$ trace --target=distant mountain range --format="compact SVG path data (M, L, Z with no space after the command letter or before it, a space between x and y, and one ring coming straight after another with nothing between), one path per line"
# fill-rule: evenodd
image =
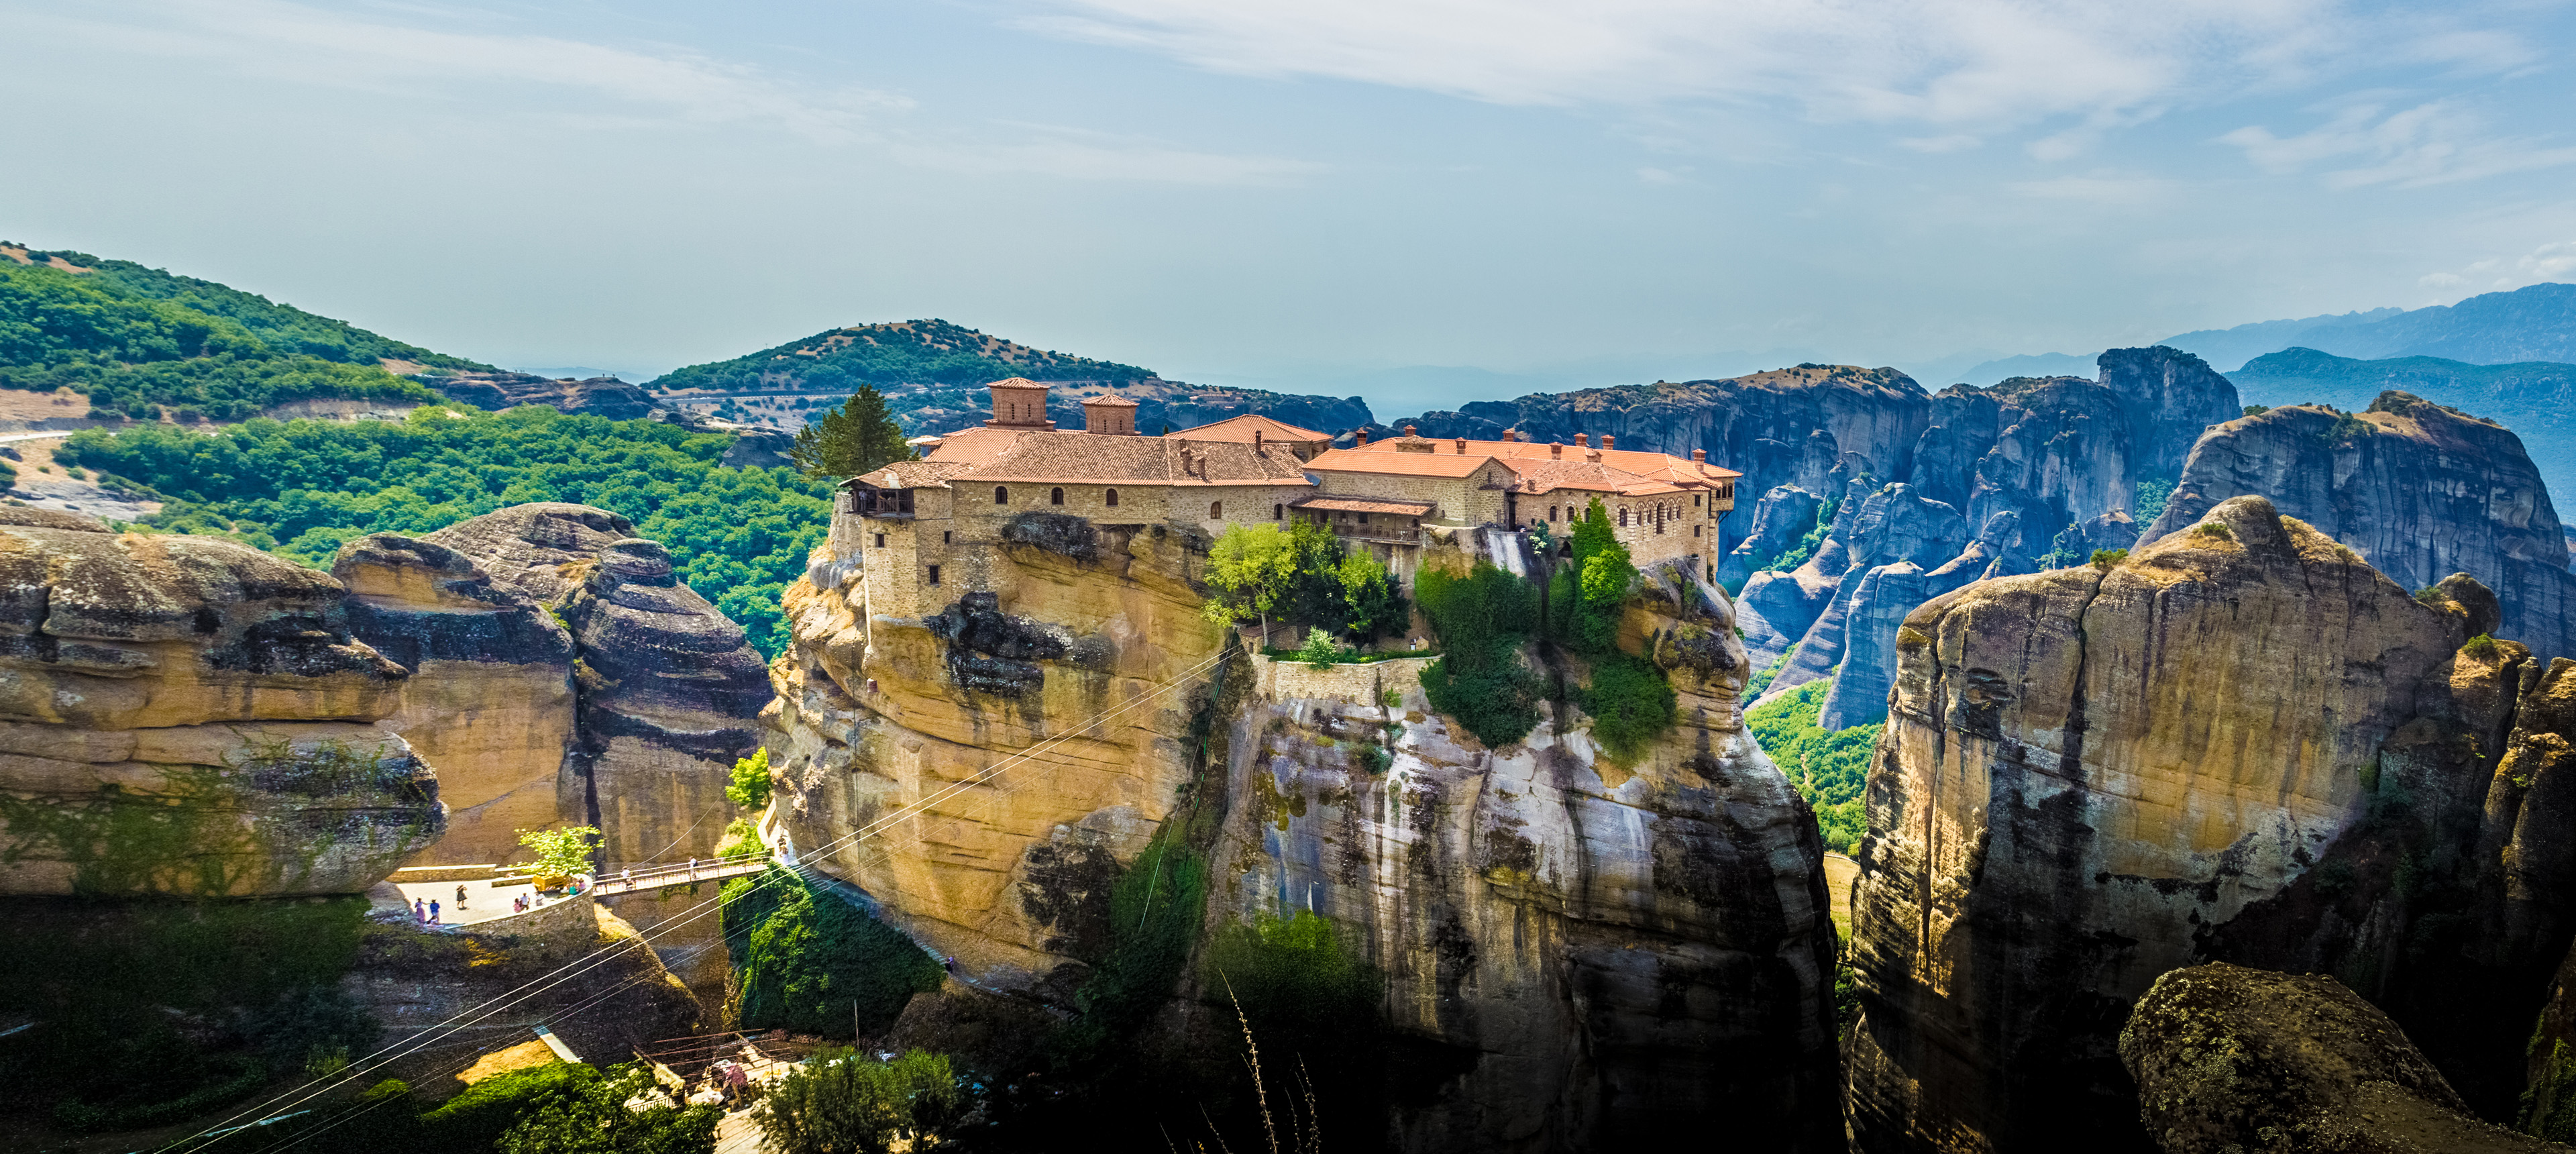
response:
M2400 390L2476 416L2498 421L2517 434L2553 494L2576 494L2576 364L2540 361L2482 365L2424 355L2368 360L2337 356L2310 348L2294 348L2258 357L2229 375L2245 402L2276 407L2301 403L2323 403L2351 411L2363 411L2385 390Z
M2230 328L2179 333L2155 343L2195 353L2225 373L2266 354L2297 347L2363 360L2424 356L2482 365L2543 361L2576 363L2576 284L2550 283L2472 297L2455 305L2406 310L2394 308L2251 323ZM2052 353L1999 358L1974 365L1956 376L1965 383L1988 384L2014 376L2093 375L2093 355Z

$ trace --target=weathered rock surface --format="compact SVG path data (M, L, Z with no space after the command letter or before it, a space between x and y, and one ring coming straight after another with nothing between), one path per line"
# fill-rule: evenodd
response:
M468 561L481 578L440 559L450 596L493 608L493 644L531 693L551 695L557 640L568 626L573 698L569 729L554 717L505 722L495 740L522 744L533 761L494 781L534 805L536 784L552 765L561 767L560 817L600 827L606 866L711 856L730 806L721 795L734 761L760 744L752 724L771 696L763 662L735 624L675 577L664 547L634 537L632 523L604 509L557 503L531 503L468 519L411 543L375 537L379 548ZM559 731L572 734L569 751L550 755L548 741ZM549 610L564 626L535 620Z
M351 635L339 585L325 576L230 542L184 536L116 534L86 517L0 505L0 848L0 893L235 896L361 891L439 833L443 820L436 778L401 739L370 724L392 712L406 672Z
M2140 1123L2164 1154L2219 1154L2272 1150L2406 1154L2532 1154L2569 1149L2477 1120L2437 1070L2387 1015L2329 976L2296 976L2220 963L2168 971L2138 1001L2119 1037L2119 1054L2139 1086Z
M2171 502L2148 536L2159 536L2196 520L2220 500L2257 494L2362 554L2371 564L2409 588L2424 587L2452 572L2468 572L2496 592L2504 605L2499 636L2521 641L2542 657L2576 656L2576 574L2570 574L2564 535L2545 485L2517 436L2501 426L2395 391L2382 393L2366 412L2347 415L2319 406L2290 406L2223 423L2196 444Z
M1748 644L1757 663L1766 663L1796 645L1795 657L1770 684L1775 695L1843 669L1819 722L1838 728L1882 719L1897 625L1916 603L1976 580L2083 562L2097 549L2128 548L2137 536L2130 510L2140 481L2171 478L2203 427L2237 415L2233 386L2194 356L2160 348L2107 350L2099 359L2101 378L2014 378L1987 389L1953 386L1930 399L1927 426L1889 472L1838 476L1840 504L1833 533L1840 549L1822 549L1794 574L1754 573L1744 586Z
M1750 1146L1787 1150L1839 1147L1832 1120L1831 931L1816 832L1801 802L1742 732L1736 698L1749 667L1721 593L1658 573L1659 606L1632 611L1622 644L1671 670L1685 722L1632 767L1604 760L1575 710L1507 749L1487 750L1426 710L1410 662L1315 670L1248 657L1198 616L1198 545L1179 531L1102 529L1079 550L1054 539L1003 546L973 562L992 588L925 621L868 615L852 559L823 553L787 596L797 647L772 670L781 691L769 742L782 791L773 813L811 861L865 889L892 920L975 982L1063 1006L1104 936L1110 886L1179 806L1184 784L1223 793L1205 932L1311 903L1388 977L1384 1013L1401 1038L1455 1055L1457 1072L1397 1107L1394 1143L1411 1150L1573 1150L1722 1117ZM1178 1037L1237 1028L1186 979L1162 1020ZM1373 774L1354 750L1365 740L1391 752L1391 766ZM1429 563L1465 565L1467 544ZM927 807L873 827L904 805Z
M394 534L378 534L348 542L336 557L332 573L346 588L352 633L409 671L388 724L437 769L450 818L445 836L417 856L447 863L506 862L522 856L516 830L550 828L563 818L586 819L578 782L564 778L565 756L575 739L574 646L569 632L529 594L496 583L470 557L438 544Z
M420 378L451 399L483 409L496 411L528 404L546 405L568 414L599 416L615 420L645 418L655 406L650 395L641 388L612 377L581 379L552 379L525 373L497 372L461 372Z
M1853 965L1865 1012L1846 1049L1849 1113L1857 1150L2146 1149L2111 1041L2131 1004L2159 974L2203 959L2335 974L2403 1022L2474 1107L2494 1114L2521 1088L2514 1035L2538 1007L2543 976L2567 948L2565 851L2570 831L2548 802L2563 776L2534 771L2526 787L2491 790L2507 749L2549 746L2550 712L2524 708L2548 678L2512 643L2462 648L2481 622L2484 591L2462 576L2421 602L2337 544L2257 498L2236 498L2110 569L2083 567L1980 583L1926 603L1899 628L1895 699L1871 775L1854 908Z

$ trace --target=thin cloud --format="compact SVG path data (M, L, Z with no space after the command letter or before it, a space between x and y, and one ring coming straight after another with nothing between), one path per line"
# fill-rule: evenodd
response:
M2323 174L2327 185L2340 189L2380 185L2407 188L2446 184L2576 163L2576 147L2551 147L2539 139L2486 136L2481 119L2452 101L2434 101L2395 111L2373 102L2346 107L2326 123L2296 136L2282 137L2261 126L2248 126L2223 135L2219 141L2239 147L2252 164L2276 176L2297 172L2329 160L2348 163Z
M1129 181L1208 186L1252 186L1289 184L1325 170L1323 165L1289 158L1207 152L1180 148L1159 142L1050 126L1017 126L1029 130L1032 139L990 144L963 144L953 140L928 141L912 139L889 146L896 160L918 167L977 175L1025 173L1088 181Z
M1643 104L1709 98L1769 104L1787 100L1819 119L1930 125L1964 130L1915 139L1947 145L1970 129L2009 126L2065 115L2136 114L2189 89L2237 74L2279 69L2285 45L2309 44L2332 0L2197 0L2147 7L2052 0L1939 0L1910 4L1852 4L1810 0L1733 4L1685 0L1619 0L1583 5L1524 0L1061 0L1020 23L1047 34L1165 54L1211 70L1270 77L1319 76L1427 90L1495 103L1520 105Z
M2176 181L2157 178L2103 176L2069 176L2037 181L2008 182L2003 187L2014 195L2034 199L2068 201L2120 206L2146 205L2166 199L2176 189Z

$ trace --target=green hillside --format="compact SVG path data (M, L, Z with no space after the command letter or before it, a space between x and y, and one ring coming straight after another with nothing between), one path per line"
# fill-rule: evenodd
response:
M30 250L0 241L0 387L44 391L67 387L89 396L94 414L157 419L157 405L218 420L239 420L277 403L308 398L374 398L418 402L436 399L427 387L383 369L381 360L393 359L435 368L486 369L487 365L434 352L215 283L79 253Z
M2305 348L2293 348L2255 358L2229 376L2246 402L2274 406L2321 402L2351 411L2362 411L2384 390L2398 390L2502 423L2520 437L2556 501L2576 499L2576 365L2544 361L2483 365L2426 356L2361 361Z
M508 505L563 500L610 509L634 521L638 534L668 546L681 577L741 626L764 655L777 656L786 639L778 597L829 528L829 486L786 469L733 469L716 464L734 439L649 420L612 421L529 406L500 413L454 415L444 406L419 409L408 422L274 421L260 418L207 434L154 423L115 433L92 429L75 434L55 459L154 488L168 500L149 525L166 530L228 536L318 567L327 567L341 542L373 532L425 533Z
M730 360L680 368L651 383L656 391L701 390L724 392L787 390L850 393L862 384L885 388L904 385L976 385L1013 375L1048 381L1089 380L1124 382L1142 380L1155 375L1143 368L1035 349L934 318L837 329Z

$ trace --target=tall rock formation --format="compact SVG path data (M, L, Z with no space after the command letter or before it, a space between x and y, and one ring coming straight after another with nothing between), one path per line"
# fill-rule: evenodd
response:
M344 545L334 570L352 589L360 634L411 669L393 725L457 767L458 836L433 851L441 863L509 860L519 853L514 831L566 822L600 827L605 867L711 856L732 808L722 795L733 763L759 745L753 721L771 698L764 664L734 624L674 576L666 549L633 536L632 523L604 509L559 503L531 503L484 514L417 539L382 533Z
M1576 1150L1718 1117L1761 1149L1833 1149L1830 927L1816 830L1793 791L1743 734L1736 698L1748 668L1722 593L1666 573L1623 625L1623 645L1671 671L1684 723L1631 766L1607 760L1570 707L1519 744L1489 750L1426 709L1415 660L1317 669L1250 656L1199 616L1204 541L1174 528L1098 526L1063 517L978 561L990 585L921 620L873 615L860 603L859 550L819 549L807 578L787 592L796 648L772 670L780 689L769 742L782 790L772 812L809 861L864 890L881 912L976 983L1066 1008L1107 938L1110 891L1157 835L1191 838L1172 821L1193 798L1213 806L1206 940L1258 915L1314 910L1387 977L1382 1014L1401 1043L1446 1055L1448 1068L1400 1097L1389 1124L1406 1150ZM1151 1029L1173 1042L1234 1036L1233 1011L1187 976ZM1462 568L1488 547L1464 532L1424 563Z
M340 585L323 575L230 542L188 536L117 534L86 516L0 505L0 894L240 896L362 891L440 833L444 817L435 776L403 740L371 724L393 712L406 671L351 635Z
M2503 426L2391 390L2360 414L2344 414L2322 406L2291 406L2223 423L2195 444L2170 505L2148 533L2150 539L2192 522L2223 499L2256 494L2362 554L2371 564L2409 588L2424 587L2452 572L2468 572L2499 594L2504 607L2498 636L2521 641L2542 657L2576 656L2576 574L2570 574L2565 539L2547 489L2518 437Z
M2324 535L2255 498L2235 499L2114 566L2088 566L1978 583L1923 605L1898 630L1895 698L1870 777L1854 909L1853 967L1865 1012L1847 1047L1848 1110L1857 1150L2149 1149L2113 1040L2132 1003L2159 974L2202 959L2336 975L2401 1022L2474 1106L2493 1113L2521 1087L2516 1035L2538 1007L2544 976L2567 947L2568 822L2543 799L2566 787L2547 772L2507 789L2506 748L2549 743L2515 724L2542 671L2517 644L2469 641L2495 621L2494 597L2465 575L2418 599Z
M1796 505L1829 496L1841 502L1831 541L1793 573L1753 572L1743 587L1748 644L1758 665L1796 651L1770 684L1773 695L1842 671L1821 710L1820 724L1839 729L1883 719L1898 625L1914 606L1976 580L2078 563L2099 549L2128 547L2137 532L2130 514L2141 481L2170 479L2205 426L2237 415L2234 387L2191 354L2160 347L2108 350L2099 357L2100 378L2015 378L1986 389L1956 385L1931 398L1926 427L1888 473L1838 475L1839 492L1772 491L1756 506L1755 523L1792 519ZM1729 558L1728 573L1765 563L1748 552Z
M352 632L409 671L388 724L439 770L449 818L446 834L418 856L449 864L510 862L522 854L516 830L549 828L565 817L587 820L579 782L564 775L565 754L575 743L574 647L569 631L530 595L496 583L471 558L440 545L391 533L352 540L340 549L331 572L346 587Z

